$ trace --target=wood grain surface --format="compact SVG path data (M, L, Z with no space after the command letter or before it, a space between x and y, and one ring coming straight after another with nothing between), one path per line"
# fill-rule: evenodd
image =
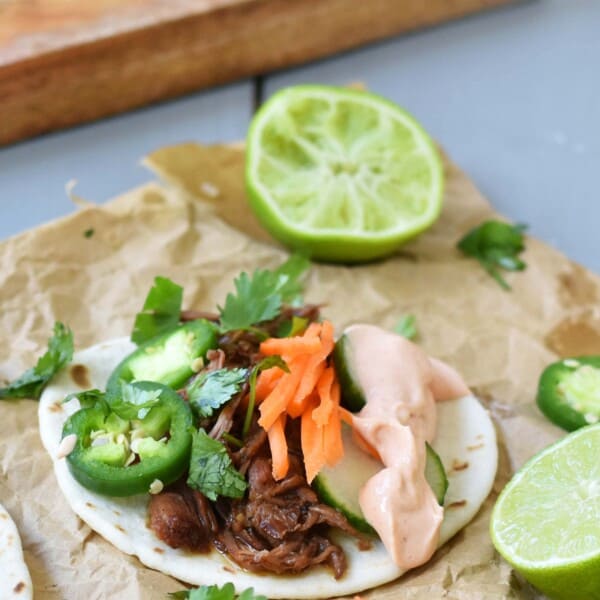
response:
M431 25L478 10L506 3L511 0L317 0L0 0L0 145L52 130L88 121L203 88L298 64L415 28Z

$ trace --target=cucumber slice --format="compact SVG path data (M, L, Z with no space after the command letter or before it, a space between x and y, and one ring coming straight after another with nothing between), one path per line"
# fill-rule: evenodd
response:
M426 441L426 454L425 477L431 488L437 500L439 505L443 506L445 497L449 484L443 464L440 457L430 445Z
M342 431L342 436L344 447L344 458L334 467L324 467L312 483L322 501L340 511L357 530L367 533L376 533L364 517L359 504L359 491L367 480L381 470L382 464L359 448L353 439L351 427L344 425ZM448 485L448 480L441 459L428 443L426 444L427 460L426 458L425 476L439 504L443 504Z
M337 376L340 383L341 393L341 401L342 405L352 412L357 412L362 409L366 402L363 391L358 383L358 380L353 370L354 363L352 349L352 342L350 338L350 334L344 333L335 344L333 355L334 364Z

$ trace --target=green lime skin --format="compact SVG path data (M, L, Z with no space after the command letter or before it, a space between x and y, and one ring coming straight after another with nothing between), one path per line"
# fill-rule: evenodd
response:
M374 94L345 88L317 85L304 85L286 88L273 95L256 113L250 126L247 141L246 184L250 206L263 226L281 243L315 260L338 263L362 263L385 257L426 229L438 218L442 205L444 177L443 166L435 145L417 121L400 107Z
M560 427L568 431L572 431L594 423L600 420L600 356L591 355L564 359L551 364L543 372L539 381L537 397L537 405L547 418Z
M600 423L582 428L568 435L535 456L517 473L500 494L492 514L490 531L493 543L500 554L533 585L553 600L600 600Z

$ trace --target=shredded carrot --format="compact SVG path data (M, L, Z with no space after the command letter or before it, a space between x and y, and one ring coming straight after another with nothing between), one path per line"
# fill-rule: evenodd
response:
M327 367L323 372L317 383L317 391L320 401L319 406L313 410L312 417L318 425L322 427L328 423L334 406L334 400L332 397L331 390L335 374L332 367Z
M322 324L312 322L302 335L285 338L271 338L261 342L260 351L266 355L280 354L288 365L289 373L277 368L268 369L258 375L256 394L260 412L259 425L267 431L272 458L274 479L281 479L286 475L289 462L287 444L285 440L285 422L288 417L301 419L301 443L307 477L309 483L325 465L333 465L343 457L341 430L341 419L347 419L340 407L340 388L335 376L335 370L328 362L334 347L333 325L325 320Z
M333 466L343 458L344 452L341 431L341 422L338 410L332 410L330 414L328 422L323 427L324 430L323 439L325 459L328 466ZM336 394L334 390L338 385L336 381L332 387L332 398L335 398Z
M289 466L289 462L287 442L285 436L285 427L286 417L283 413L270 428L267 433L272 457L272 472L274 480L279 480L286 476Z
M272 392L278 381L285 372L279 367L273 367L261 372L257 380L255 393L257 402L261 402L263 400Z
M267 356L272 355L293 356L302 353L310 353L317 352L321 347L321 342L318 336L314 335L308 336L305 335L286 338L270 338L264 341L260 345L260 352Z
M377 460L381 462L381 458L377 450L355 429L353 429L353 438L356 444L365 452L370 455Z
M301 417L301 443L307 480L309 484L325 464L323 456L323 428L318 426L312 418L311 410L306 410Z
M316 386L326 366L326 360L333 350L334 346L333 331L333 327L329 321L325 321L322 325L321 334L322 348L311 356L307 365L306 373L299 386L295 396L291 401L288 407L288 414L293 417L299 417L306 408L306 398Z
M338 412L342 421L352 427L353 425L353 413L341 406L338 408Z
M262 427L267 431L279 416L286 411L289 400L295 393L300 380L304 372L308 359L308 355L301 355L289 361L288 360L289 373L284 373L273 390L260 405L259 409L261 414L258 423Z

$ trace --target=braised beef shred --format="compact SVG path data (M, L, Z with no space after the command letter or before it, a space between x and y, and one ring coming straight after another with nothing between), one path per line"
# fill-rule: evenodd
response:
M249 486L245 497L239 500L221 497L212 503L199 492L188 487L183 479L150 498L148 525L160 539L170 546L203 553L214 547L244 568L254 572L297 573L316 565L328 566L337 579L346 571L346 559L343 549L329 538L330 528L337 528L357 538L364 545L364 540L340 512L321 503L307 482L302 460L298 420L289 420L286 431L290 460L290 468L285 478L278 482L273 479L270 454L265 431L257 425L255 416L250 433L241 448L229 447L222 437L225 432L240 437L245 410L241 401L248 392L247 385L238 396L232 399L210 423L205 423L210 436L225 442L235 467L247 478ZM208 362L203 371L223 367L251 366L258 361L261 336L254 332L234 331L221 337L218 349L210 353ZM314 322L319 316L319 307L309 305L298 308L285 308L281 316L262 326L267 335L275 335L282 323L296 315Z

